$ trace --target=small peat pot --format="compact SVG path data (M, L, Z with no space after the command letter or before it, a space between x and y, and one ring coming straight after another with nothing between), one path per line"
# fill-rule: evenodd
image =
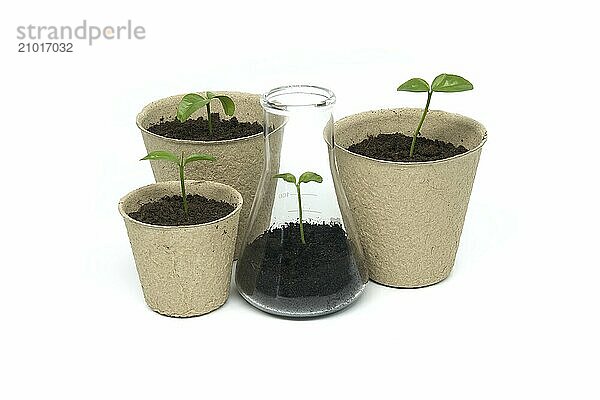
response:
M242 194L244 204L241 210L238 237L243 238L246 231L251 206L255 196L264 164L263 128L262 123L264 118L258 95L238 92L208 93L215 98L208 105L212 105L210 131L207 116L207 107L204 103L192 112L181 122L178 108L183 99L194 94L172 96L155 101L145 106L138 115L136 121L141 133L148 153L155 151L168 151L177 155L187 156L196 153L210 154L216 158L213 163L198 163L190 165L187 175L190 179L216 181L232 186ZM150 161L156 182L178 180L178 170L173 164ZM235 106L218 101L220 97L228 97ZM240 238L235 254L236 259L242 243Z
M229 294L234 251L240 213L243 203L241 194L232 187L219 183L204 181L186 181L188 211L184 213L179 181L167 181L146 186L132 191L120 200L118 208L125 222L145 300L149 307L160 314L176 317L189 317L205 314L218 308L225 303Z
M420 130L413 160L405 159L411 144L411 137L401 137L398 132L412 135L423 114L423 109L400 108L365 112L346 117L335 123L335 156L351 212L355 219L365 256L370 278L376 282L393 287L422 287L440 282L451 273L457 251L480 154L487 137L485 126L474 120L457 114L430 110Z

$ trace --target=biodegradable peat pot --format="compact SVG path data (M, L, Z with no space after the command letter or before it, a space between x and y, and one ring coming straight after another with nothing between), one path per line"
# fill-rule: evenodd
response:
M142 135L147 152L163 150L179 155L183 152L185 156L195 153L205 153L216 157L216 161L212 162L193 163L186 166L186 178L193 180L206 180L219 182L232 186L239 191L244 199L244 204L240 213L240 223L235 258L238 256L247 227L250 211L263 169L264 157L264 135L261 133L238 139L210 141L185 140L168 138L149 132L149 127L160 122L162 118L166 120L176 120L177 107L183 95L177 95L158 100L146 105L138 115L136 121ZM234 116L241 122L254 122L263 123L264 115L259 95L239 92L216 92L228 96L234 101L236 108ZM154 176L157 182L179 180L177 166L160 161L150 161ZM218 112L224 118L229 118L224 115L220 102L216 101L212 103L212 113ZM206 117L206 109L204 106L189 118ZM274 189L270 196L272 204ZM267 225L270 216L265 216Z
M346 117L335 123L335 151L342 184L347 195L351 211L355 217L371 280L382 284L397 287L420 287L434 284L446 278L451 272L458 247L470 195L481 151L487 136L485 127L476 121L460 115L437 111L429 111L421 131L423 137L440 140L465 147L469 150L459 155L438 161L418 162L395 162L378 160L353 153L347 150L350 145L361 142L370 135L375 136L381 133L401 132L410 135L416 127L423 110L402 108L364 112Z
M146 302L150 308L161 314L178 317L187 317L201 315L219 308L227 300L229 293L233 259L240 212L243 202L241 194L230 186L218 183L205 181L186 181L187 195L201 195L207 198L226 202L234 206L234 210L226 216L217 220L202 224L182 226L161 226L142 223L130 217L130 213L138 210L141 205L155 201L165 196L180 194L180 181L170 181L148 185L130 192L120 200L118 207L125 222L137 269Z

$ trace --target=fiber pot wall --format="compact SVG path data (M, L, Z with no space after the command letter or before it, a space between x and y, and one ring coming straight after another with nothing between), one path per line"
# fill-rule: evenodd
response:
M192 163L186 166L186 178L193 180L207 180L219 182L232 186L240 192L245 200L240 214L240 223L235 258L238 257L247 227L250 209L254 199L263 168L264 158L263 133L239 139L216 141L199 141L172 139L160 136L147 131L148 127L159 122L162 117L168 120L175 120L177 113L177 106L183 95L177 95L158 100L145 106L138 115L136 121L142 135L147 151L167 150L179 155L183 152L185 156L195 153L206 153L214 156L218 159L213 162L202 162ZM216 94L225 94L232 98L236 106L235 117L241 122L256 122L263 123L264 117L259 95L239 92L219 92ZM177 168L171 163L160 161L150 161L156 182L179 180ZM212 112L218 112L225 118L220 102L214 102L211 106ZM206 111L204 107L191 116L191 118L206 117ZM266 229L271 215L265 215L260 217ZM273 202L274 189L267 194L267 201Z
M451 272L458 247L470 195L482 147L487 137L485 127L476 121L460 115L430 110L421 131L424 137L441 140L466 147L469 151L460 155L439 161L413 163L382 161L348 152L347 147L372 135L399 132L412 136L422 113L422 109L388 109L360 113L343 118L335 123L335 154L342 184L346 193L351 211L356 220L370 278L376 282L395 287L421 287L436 283L446 278Z
M138 210L141 205L161 198L167 195L180 194L180 182L172 181L149 185L130 192L120 200L118 207L126 226L144 296L149 307L159 313L170 316L187 317L208 313L224 304L229 294L233 259L240 212L244 203L241 194L230 186L213 182L186 181L187 192L230 203L236 208L232 213L221 219L209 223L186 226L159 226L142 223L129 217L128 213Z

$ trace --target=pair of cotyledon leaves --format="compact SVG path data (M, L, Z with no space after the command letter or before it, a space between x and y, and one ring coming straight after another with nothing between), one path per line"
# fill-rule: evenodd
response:
M165 160L170 161L181 167L185 167L188 163L196 161L206 160L215 162L216 158L210 155L202 154L193 154L185 158L181 157L181 158L170 152L166 151L155 151L151 152L140 160Z
M223 95L216 95L211 92L206 92L206 96L203 96L197 93L191 93L184 96L179 103L177 113L177 119L181 122L186 121L194 112L207 105L214 99L218 99L220 102L226 115L231 116L235 113L235 105L233 101L230 97Z
M301 183L313 182L322 183L323 179L321 176L313 172L307 171L300 175L297 182L295 175L288 173L284 173L278 174L273 176L273 178L280 178L287 182L297 185Z
M473 85L467 80L457 75L447 74L440 74L432 82L431 86L423 78L413 78L408 80L397 88L398 91L419 92L429 92L430 90L433 92L459 92L473 89Z

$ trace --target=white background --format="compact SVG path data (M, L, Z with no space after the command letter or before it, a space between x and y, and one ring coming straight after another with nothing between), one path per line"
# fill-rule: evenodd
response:
M597 12L585 1L428 1L402 2L252 1L135 2L107 1L37 1L7 2L1 14L1 139L2 159L0 318L0 399L270 398L287 399L357 398L458 399L558 398L599 399L599 358L598 165L600 142L597 122L599 79ZM153 313L144 303L126 233L115 204L124 193L152 181L150 166L138 161L145 151L134 118L145 103L173 94L210 89L261 92L281 84L310 83L332 88L337 95L336 118L368 109L424 105L424 95L395 92L398 84L414 75L430 79L440 72L459 73L474 82L474 92L434 95L431 108L463 113L485 123L489 134L478 171L454 271L447 281L425 289L401 290L370 284L361 300L346 311L320 320L293 321L274 318L246 305L235 290L223 308L200 318L172 319ZM17 25L79 25L84 18L94 25L120 25L130 19L146 28L147 38L141 41L98 41L92 46L76 41L74 54L17 54Z

